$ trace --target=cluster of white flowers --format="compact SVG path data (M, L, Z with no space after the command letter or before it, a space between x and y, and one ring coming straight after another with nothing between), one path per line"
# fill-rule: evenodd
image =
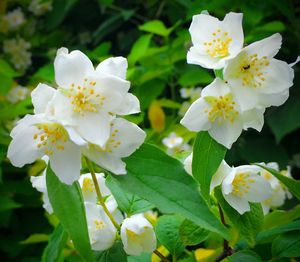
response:
M167 147L167 152L169 155L173 155L179 153L190 150L190 145L186 143L184 143L184 139L176 134L175 132L171 132L168 136L162 139L162 143Z
M127 254L137 256L145 252L151 253L156 247L156 238L153 227L149 221L145 218L143 214L138 214L125 218L119 209L116 201L111 192L105 183L105 178L103 173L95 173L98 184L101 189L103 198L105 199L105 204L110 213L118 224L121 225L120 234L124 249ZM113 246L117 237L117 230L110 219L105 212L102 206L97 204L98 200L94 184L90 173L80 175L79 183L82 191L87 221L88 231L91 245L93 250L98 251L103 251L108 249ZM46 184L46 174L45 170L42 176L35 177L31 177L32 184L38 191L43 193L43 206L49 214L53 213L52 207L49 201Z
M48 12L52 10L52 3L51 1L39 0L32 0L28 8L28 10L32 12L34 15L39 16L43 15L47 12Z
M215 188L221 185L221 190L225 200L231 206L238 212L242 214L250 210L249 202L261 203L264 213L267 214L271 208L276 208L282 206L284 203L286 198L290 198L292 197L290 193L287 189L278 179L265 169L255 165L244 165L236 167L231 167L223 160L220 166L212 179L210 187L211 194ZM192 160L193 154L191 154L184 160L184 168L188 174L192 175ZM267 164L261 163L261 165L280 171L277 163L272 162ZM288 169L281 172L284 176L291 177L289 166Z
M243 129L253 128L260 131L264 123L263 115L267 107L281 105L286 101L289 95L289 89L293 84L294 73L291 65L274 58L281 46L282 38L278 33L262 40L253 43L243 48L244 40L242 25L242 14L234 13L227 14L222 22L206 12L194 16L189 30L191 35L193 45L187 55L187 63L194 64L210 69L222 70L223 79L217 78L209 85L204 88L199 99L193 103L181 121L183 125L192 131L207 131L219 143L230 149L232 145L239 137Z
M20 26L24 24L26 20L25 19L24 13L22 12L21 8L17 8L12 11L8 12L3 18L5 25L6 26L8 30L15 30L19 28Z
M12 141L8 149L8 157L15 166L20 167L48 154L52 169L62 182L70 184L79 179L82 154L86 156L102 167L116 174L126 174L125 163L120 159L130 155L142 144L145 138L145 133L137 125L117 116L136 113L140 111L138 98L128 92L130 84L125 78L127 67L127 60L122 57L109 58L100 63L95 70L91 61L81 52L77 50L69 53L66 48L60 48L57 53L54 63L56 82L59 88L55 89L45 84L39 84L31 94L35 115L26 115L11 132Z
M11 62L17 70L22 70L20 71L27 69L31 64L31 53L29 50L31 46L31 44L23 39L21 38L14 38L12 39L4 40L3 43L3 51L8 55Z
M14 103L16 103L25 99L29 94L29 89L23 86L19 85L17 85L10 90L6 96L6 98L9 102Z

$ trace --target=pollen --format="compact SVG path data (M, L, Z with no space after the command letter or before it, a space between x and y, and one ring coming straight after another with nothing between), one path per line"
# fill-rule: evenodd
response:
M101 220L95 220L94 223L96 227L96 229L103 229L105 227L105 223Z
M220 58L225 57L229 55L229 46L232 41L232 38L228 36L228 32L218 29L212 33L211 41L204 42L203 44L205 48L206 53L215 58Z
M47 123L45 124L38 124L36 125L39 131L38 133L35 133L33 137L37 142L36 146L40 149L43 148L45 149L45 154L48 155L52 155L55 149L63 151L65 149L65 145L64 145L68 140L68 135L66 131L61 125L54 123Z
M242 81L242 86L245 86L250 87L255 89L263 85L263 84L266 80L265 73L266 75L266 70L270 63L269 62L268 58L265 56L259 59L257 54L254 54L250 55L244 54L244 55L241 60L240 67L240 71L238 75L238 76Z
M204 97L205 101L211 106L208 108L206 108L204 112L207 113L209 121L212 123L218 121L219 124L224 124L224 122L228 122L233 123L239 114L237 110L235 109L236 103L234 102L231 94L228 94L228 95L216 97Z
M247 193L248 193L250 188L250 184L254 183L255 182L251 177L249 173L238 173L235 177L232 183L232 194L236 195L237 196L242 197Z
M90 81L89 83L88 79L84 79L84 83L83 86L79 86L79 84L76 88L75 84L71 84L71 85L68 91L68 98L70 98L73 109L73 111L81 115L83 115L87 112L97 112L103 107L106 97L101 94L95 90L96 82L94 81Z
M84 178L82 187L82 191L85 192L92 192L90 193L94 192L95 188L93 183L91 179L86 177L87 178Z

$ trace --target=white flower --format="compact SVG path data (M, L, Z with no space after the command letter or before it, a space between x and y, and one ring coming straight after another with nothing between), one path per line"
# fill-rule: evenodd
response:
M127 157L133 153L144 141L146 135L144 131L142 130L136 125L124 119L117 118L112 122L109 139L104 149L94 144L90 144L81 152L85 155L100 166L116 174L126 174L126 170L125 165L121 158Z
M280 48L282 39L280 34L275 34L269 37L251 44L243 49L236 57L228 61L224 69L224 78L229 84L235 97L239 102L242 109L247 110L257 107L261 107L278 106L284 103L287 99L289 95L289 89L293 84L294 73L292 67L285 62L272 58L276 55Z
M32 12L34 15L39 16L40 16L46 13L47 12L52 10L52 5L51 1L37 0L32 0L28 8L28 10Z
M85 202L86 216L87 217L88 231L92 249L98 251L102 251L110 248L114 244L116 237L117 231L107 215L105 213L102 207L96 204L89 202Z
M168 137L163 138L162 142L166 147L171 149L181 146L183 142L183 138L176 135L176 133L172 132L171 132Z
M27 88L20 85L14 87L10 90L6 96L7 100L12 103L16 103L25 99L29 93L29 90Z
M259 167L255 166L246 165L232 168L227 165L225 161L223 161L215 174L212 179L210 189L211 193L216 186L221 185L222 193L225 199L230 206L236 210L239 214L243 214L248 211L250 211L250 207L249 202L261 202L269 198L272 194L272 190L270 184L261 176L259 174L261 170Z
M24 70L29 66L31 65L31 54L29 51L30 47L30 43L21 38L5 40L3 40L3 49L4 53L6 53L10 56L10 60L16 69L20 70Z
M16 8L16 9L12 11L5 15L4 19L7 23L8 29L13 30L17 29L19 27L23 24L24 24L25 20L24 14L20 8Z
M187 62L190 64L196 64L209 69L219 69L224 67L225 61L235 56L242 48L244 39L242 25L242 14L229 12L225 17L223 21L221 21L216 18L205 13L193 16L193 20L189 29L191 36L193 46L190 49L187 55Z
M255 109L242 112L237 102L230 91L229 87L225 82L218 78L216 78L212 83L203 89L201 97L193 103L183 118L180 122L183 125L191 131L208 131L211 136L219 143L230 149L232 145L238 138L243 130L250 127L260 131L262 128L264 121L263 117L264 109Z
M123 244L125 252L130 255L138 256L144 252L149 253L153 252L156 248L156 238L153 227L147 219L145 219L143 215L139 214L125 219L122 224L121 229L121 237Z
M31 176L30 179L31 182L33 187L37 189L39 192L43 193L43 208L50 214L54 213L53 212L53 209L51 204L49 200L46 183L46 169L42 174L42 175L34 177L35 176Z
M54 62L55 76L59 89L51 102L55 111L55 117L61 120L64 125L72 125L80 135L86 140L101 147L105 146L110 134L110 124L116 115L125 115L139 112L139 102L137 98L128 92L130 86L130 82L126 81L125 78L127 67L127 60L122 57L110 58L99 64L95 70L90 59L81 52L76 50L69 53L66 48L62 48L57 51L57 55Z
M88 202L97 203L97 196L91 174L87 173L80 176L79 181L78 181L81 187L83 196L85 202ZM105 178L103 173L95 173L97 180L101 193L104 198L110 195L111 195L111 193L105 183Z
M268 182L270 183L272 190L272 195L261 203L263 208L264 214L267 214L271 208L281 207L284 203L287 196L288 197L290 193L285 189L278 179L265 169L261 168L261 172L260 173L263 178ZM273 162L265 164L266 163L260 163L261 165L274 169L279 172L279 167L277 163Z
M192 165L193 153L191 153L184 161L184 168L186 172L190 175L192 175Z

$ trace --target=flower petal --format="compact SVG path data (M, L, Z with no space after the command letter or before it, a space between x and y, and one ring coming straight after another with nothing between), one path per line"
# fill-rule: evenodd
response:
M56 57L54 61L55 77L56 82L60 88L68 88L73 83L78 85L82 85L84 78L89 74L93 73L94 69L93 64L86 55L81 52L77 50L73 51L69 53L67 47L58 49Z
M216 173L213 175L210 186L210 194L211 194L215 187L219 186L227 175L228 175L232 172L232 168L223 160L220 165Z
M259 132L261 131L264 124L264 115L265 109L263 108L256 108L251 110L245 111L242 113L243 123L244 121L243 128L245 130L249 128L253 128L257 130Z
M123 57L114 57L106 59L97 66L96 71L102 74L107 74L116 76L121 78L124 79L126 78L126 73L128 65L127 59Z
M51 167L54 172L57 176L61 182L71 185L74 181L78 180L80 176L81 162L81 155L80 148L68 140L65 144L65 146L64 150L55 150L53 154L53 155L50 156L50 161Z
M250 206L247 200L246 199L235 196L232 194L227 194L229 195L223 194L224 198L231 207L235 209L238 213L242 215L243 214L246 212L250 211Z
M114 112L118 115L128 115L138 113L141 111L140 108L140 103L137 97L130 93L129 93L127 94L126 94L122 103L119 107L119 108L114 110Z
M31 93L32 103L34 107L34 113L37 114L46 113L47 106L49 101L52 99L56 90L53 88L45 84L39 84Z

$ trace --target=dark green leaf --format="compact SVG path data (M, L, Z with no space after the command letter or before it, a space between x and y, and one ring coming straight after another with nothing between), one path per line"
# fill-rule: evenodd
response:
M215 190L215 195L221 207L228 217L233 225L238 231L241 237L245 239L249 244L249 245L254 246L255 242L256 235L261 231L263 224L263 219L264 217L262 208L260 204L256 203L250 203L251 210L241 215L227 203L222 194L220 187Z
M181 163L177 160L172 158L156 147L145 143L139 150L125 160L127 171L127 176L116 176L117 180L119 180L123 188L147 200L155 205L162 213L178 213L189 219L198 225L204 228L218 233L227 238L229 237L228 232L218 219L211 212L204 201L199 194L198 187L194 180L185 172Z
M128 215L131 215L144 212L154 208L154 205L153 205L147 201L137 196L132 195L132 194L125 191L124 190L118 180L117 180L111 176L106 177L106 183L109 188L114 196L118 204L118 207L124 212Z
M248 250L242 250L244 251L240 251L228 257L228 261L231 262L261 262L262 260L259 255L252 251Z
M1 212L13 209L20 208L22 205L16 202L11 198L7 196L0 196L0 212Z
M177 256L181 254L184 250L185 246L180 237L179 230L180 226L183 222L183 218L179 216L175 215L162 215L158 220L155 229L156 234L157 238L161 244L167 248L171 254Z
M59 180L48 164L46 179L49 198L55 214L59 219L62 225L72 240L75 247L84 259L88 261L94 261L94 257L91 248L88 235L87 224L81 191L79 184L76 182L69 186L59 181Z
M64 247L68 238L67 234L64 230L61 224L59 224L54 230L50 237L50 238L46 247L44 250L42 257L42 262L57 262L60 257L62 253Z
M205 70L198 67L196 68L192 68L182 74L178 81L181 86L192 86L205 84L205 85L213 81L213 78L211 74L206 70Z
M300 255L300 231L296 229L296 231L286 233L280 236L279 236L273 241L272 246L272 252L273 256L278 257L299 257Z
M281 174L281 173L274 169L266 167L262 165L257 165L267 170L268 171L277 178L280 182L284 184L295 197L299 200L300 200L300 181L287 177Z
M300 230L300 220L297 220L287 224L277 227L273 228L272 229L263 231L258 234L257 237L256 241L259 243L264 243L269 242L273 240L274 236L276 236L283 233L296 230Z
M209 231L206 230L200 227L191 221L186 219L185 219L181 225L179 231L180 237L184 245L196 245L200 243L206 239L208 237Z
M210 136L207 132L198 132L194 145L193 154L192 169L193 177L200 183L201 193L205 199L209 199L210 188L211 180L220 165L221 161L224 159L227 149L223 146L218 143L212 138Z

